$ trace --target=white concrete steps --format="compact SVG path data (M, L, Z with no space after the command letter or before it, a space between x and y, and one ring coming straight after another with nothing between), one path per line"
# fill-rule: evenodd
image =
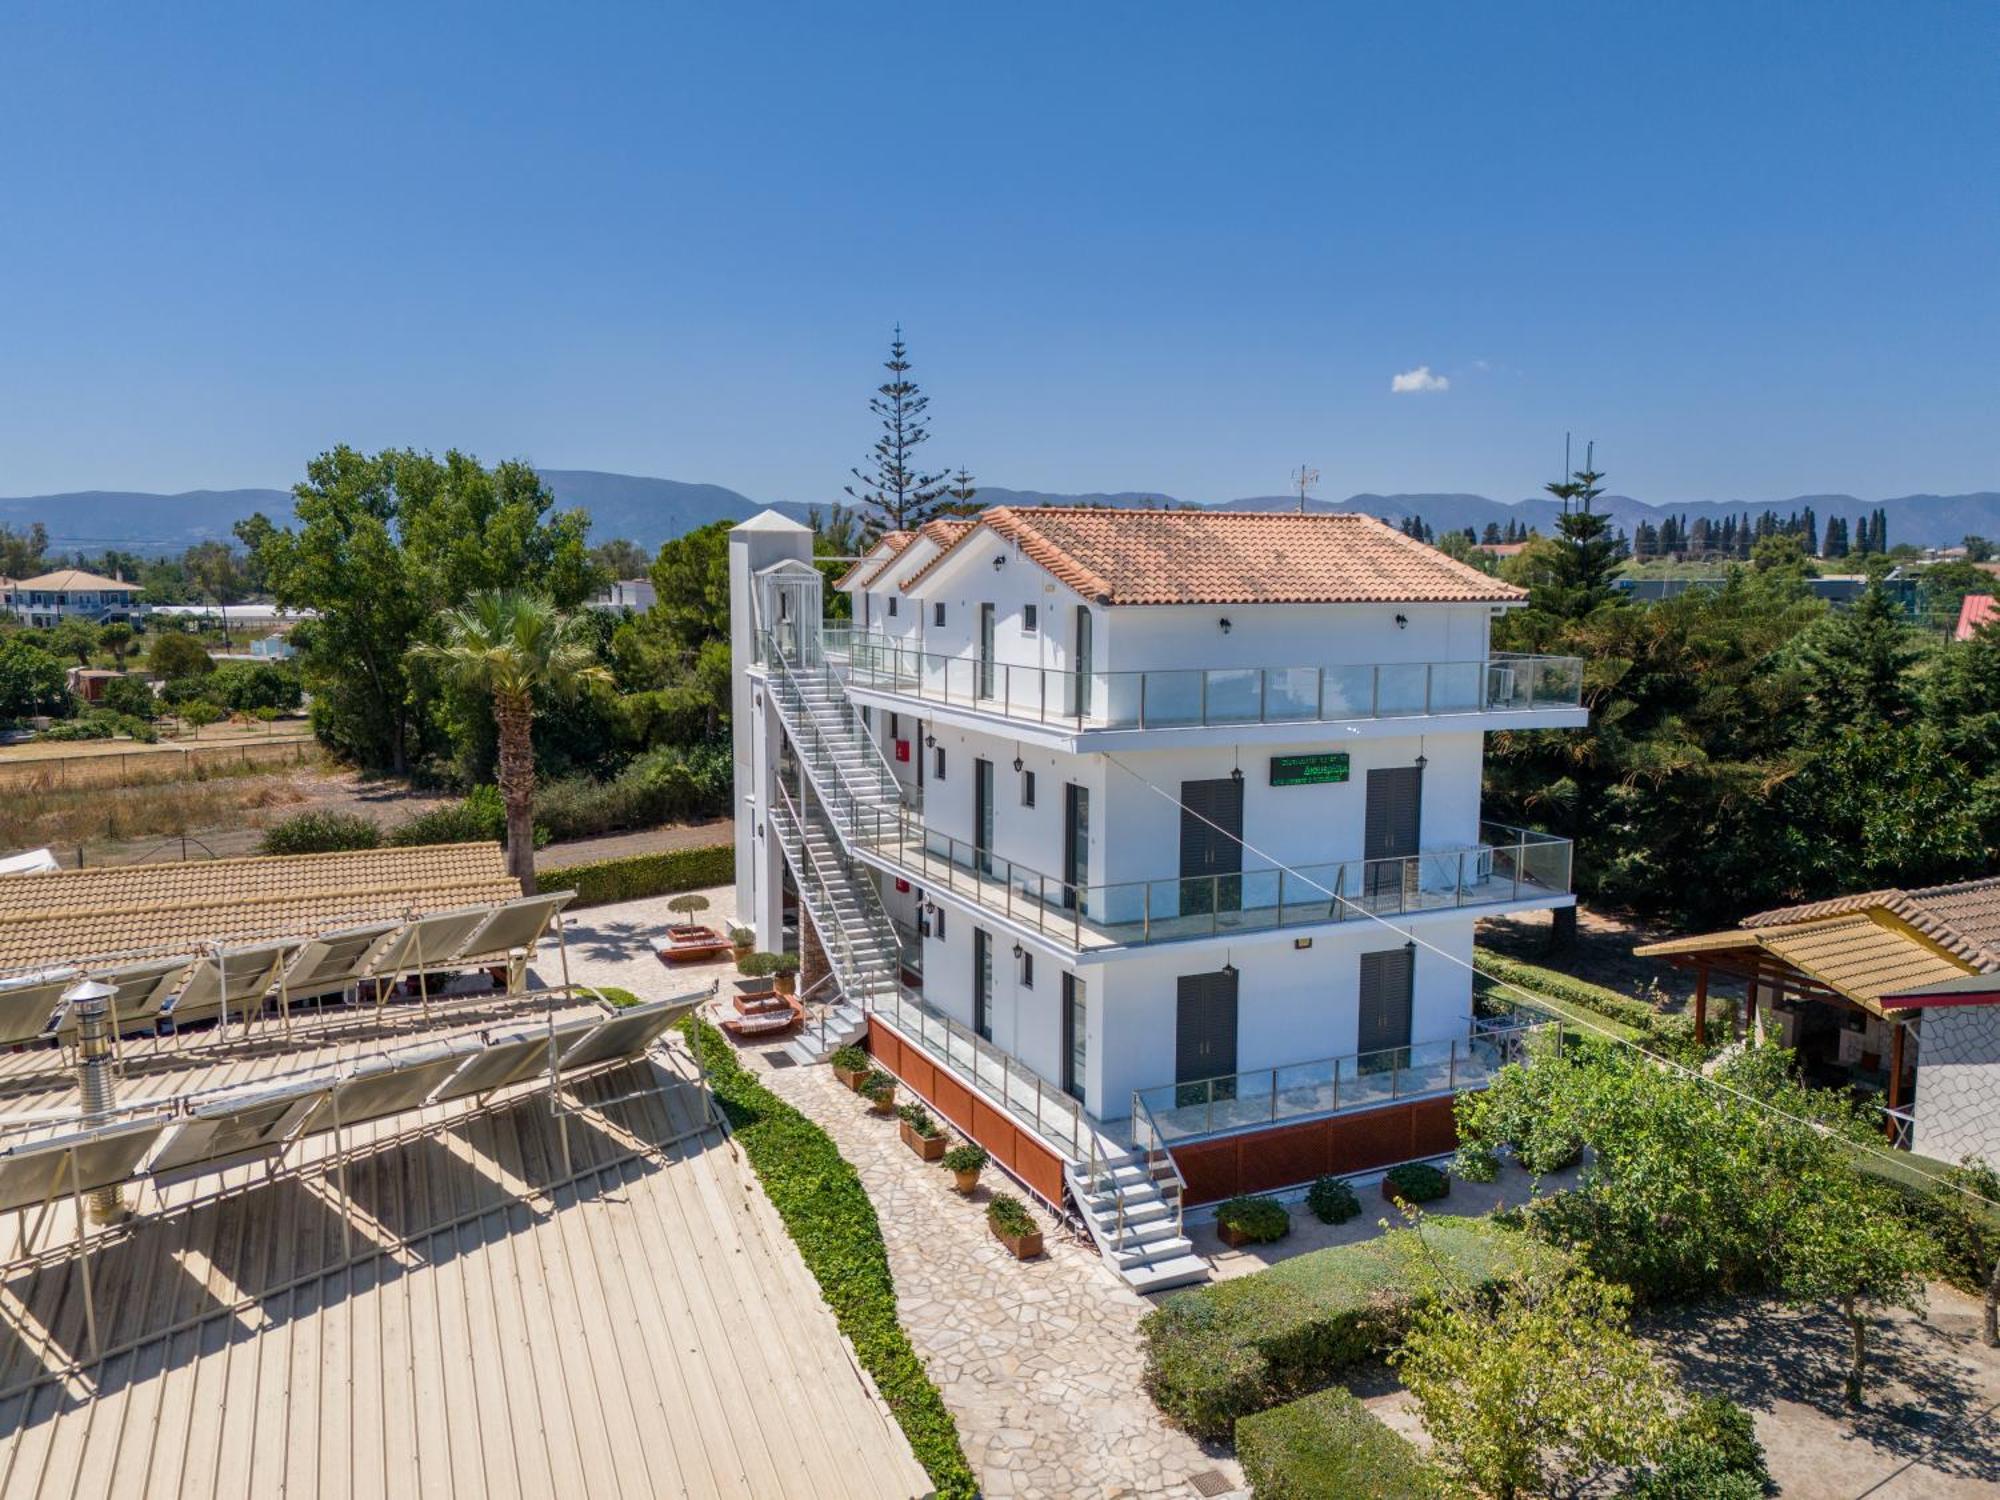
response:
M1143 1293L1208 1280L1208 1262L1193 1253L1191 1242L1181 1231L1176 1206L1151 1162L1139 1153L1131 1151L1101 1166L1094 1179L1087 1166L1066 1166L1065 1177L1087 1229L1100 1252L1126 1282Z

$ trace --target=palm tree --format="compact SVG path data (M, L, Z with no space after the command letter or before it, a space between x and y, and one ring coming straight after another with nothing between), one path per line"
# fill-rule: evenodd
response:
M491 694L498 738L498 781L506 811L508 864L527 894L535 891L532 803L534 783L532 732L534 695L540 690L566 699L612 679L597 662L580 618L559 612L545 595L502 590L474 594L463 607L446 612L444 644L424 642L410 648L410 656L435 663L443 676L464 688Z

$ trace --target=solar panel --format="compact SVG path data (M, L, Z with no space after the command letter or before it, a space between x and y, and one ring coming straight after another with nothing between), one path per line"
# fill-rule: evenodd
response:
M377 974L397 974L422 966L427 968L450 960L479 927L486 923L494 909L489 906L480 906L425 916L409 923L375 956L373 967Z
M421 1105L443 1080L456 1071L477 1044L463 1039L442 1045L369 1061L335 1086L303 1126L306 1134L333 1129L337 1121L342 1127L416 1108Z
M692 995L656 1001L630 1008L601 1023L561 1054L558 1066L564 1072L615 1060L638 1057L672 1025L695 1009L706 996Z
M302 998L340 989L373 971L368 959L401 924L385 922L323 934L304 943L282 974L285 989L290 998Z
M279 1150L292 1138L305 1115L326 1096L329 1079L323 1075L274 1090L260 1090L218 1100L196 1108L151 1163L150 1171L157 1177L189 1166L210 1165L245 1156Z
M0 981L0 1046L30 1040L45 1033L62 1004L62 994L78 981L81 972L73 968L47 970Z
M197 959L187 983L167 1014L178 1024L222 1013L238 1014L263 997L275 981L278 970L300 945L295 939L219 951Z
M481 1051L470 1056L435 1095L432 1102L441 1103L494 1091L548 1070L550 1032L545 1030L511 1033L494 1039ZM600 1024L595 1018L586 1017L559 1025L555 1030L555 1046L557 1055Z
M0 1212L36 1206L50 1197L68 1193L74 1185L85 1192L126 1182L135 1176L138 1165L171 1123L164 1115L102 1126L28 1143L0 1155ZM69 1155L75 1152L76 1170L72 1178Z
M503 955L515 947L532 948L548 928L552 918L574 898L574 891L563 891L507 902L494 909L488 921L465 942L463 950L466 955Z
M170 959L150 961L123 966L96 976L114 988L113 1011L120 1030L153 1024L191 965L185 955Z

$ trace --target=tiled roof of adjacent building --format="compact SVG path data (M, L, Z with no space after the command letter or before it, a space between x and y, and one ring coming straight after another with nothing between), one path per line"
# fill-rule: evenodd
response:
M51 572L31 578L16 581L13 586L17 588L55 592L68 591L140 591L139 585L72 568Z
M1018 545L1023 552L1085 598L1106 605L1412 603L1514 603L1527 594L1369 517L1361 514L1180 510L1134 510L1054 507L996 507L979 517L979 528ZM903 582L908 590L939 564L942 553ZM973 545L970 526L952 547Z
M2000 601L1992 594L1968 594L1962 599L1961 612L1954 631L1954 638L1959 641L1969 640L1981 627L1989 623L2000 622Z
M1984 969L2000 970L2000 876L1936 886L1906 890L1895 888L1865 892L1753 914L1740 924L1747 929L1782 926L1879 909L1893 914L1953 954Z
M893 530L884 533L872 547L849 568L835 584L835 588L845 588L860 581L864 571L872 576L879 573L886 563L902 552L914 537L914 533L902 530Z
M353 925L518 898L520 883L507 874L500 845L484 843L90 869L0 878L0 973L189 952L207 943L238 944L266 939L302 937Z
M913 534L912 541L928 542L934 549L933 556L914 574L902 580L901 586L906 589L933 566L978 524L974 519L940 518L926 523ZM887 568L886 563L884 569L879 571L868 580L871 585L880 579Z

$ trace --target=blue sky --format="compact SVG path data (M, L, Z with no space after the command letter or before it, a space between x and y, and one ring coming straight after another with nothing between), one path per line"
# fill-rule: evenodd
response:
M1161 490L1196 499L1278 491L1300 461L1322 469L1321 492L1471 490L1516 499L1554 475L1565 428L1596 439L1615 488L1653 501L2000 489L2000 9L1987 4L1377 4L666 5L7 6L0 23L0 492L289 484L324 446L409 444L720 483L760 498L828 499L874 436L865 405L892 322L902 320L933 408L932 458L1016 488ZM1392 391L1394 377L1424 368L1448 389Z

